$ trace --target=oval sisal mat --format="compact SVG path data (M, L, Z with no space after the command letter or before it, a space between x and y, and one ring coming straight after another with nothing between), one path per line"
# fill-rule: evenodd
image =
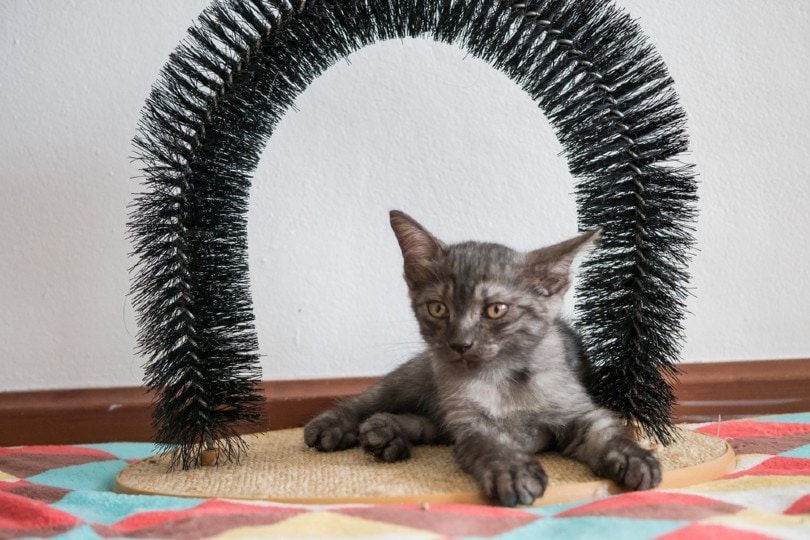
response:
M470 476L460 471L453 460L450 448L442 446L416 446L410 460L392 464L379 463L359 449L323 454L304 446L302 429L290 429L245 436L250 451L240 464L227 464L184 471L168 471L169 460L164 456L155 456L128 466L116 478L116 490L121 493L167 495L185 497L247 499L306 504L360 503L486 503ZM680 487L717 478L729 472L734 466L734 453L725 441L681 428L679 442L656 449L664 470L662 488ZM582 464L553 453L543 453L538 456L549 477L549 487L535 505L554 504L603 496L620 490L611 482L598 478Z

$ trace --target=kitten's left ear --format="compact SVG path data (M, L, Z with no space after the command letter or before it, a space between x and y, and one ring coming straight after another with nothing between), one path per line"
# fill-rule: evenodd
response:
M403 212L394 209L390 214L390 223L402 251L404 262L404 277L410 287L421 280L429 277L432 273L432 266L440 255L446 251L446 245L436 238L415 220Z
M545 247L528 253L525 267L524 276L548 296L565 293L571 285L572 265L577 256L591 250L598 242L602 235L602 228L597 228L584 232L578 236L551 246Z

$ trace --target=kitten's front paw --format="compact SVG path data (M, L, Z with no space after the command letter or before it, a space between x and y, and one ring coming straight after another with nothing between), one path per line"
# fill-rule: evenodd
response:
M517 504L530 505L543 494L548 482L548 477L535 456L519 454L511 459L497 459L489 464L479 476L479 481L486 496L504 506L512 507Z
M378 460L386 462L393 462L408 459L411 454L411 444L399 423L388 413L377 413L364 422L360 427L360 443L363 449L375 456Z
M653 452L642 448L634 442L626 440L619 447L610 450L605 457L598 474L614 481L618 484L630 490L645 490L655 488L661 481L661 467L659 461Z
M318 416L304 426L304 440L307 446L316 448L320 451L328 452L347 449L356 446L358 442L358 421L345 412L337 410L330 410Z

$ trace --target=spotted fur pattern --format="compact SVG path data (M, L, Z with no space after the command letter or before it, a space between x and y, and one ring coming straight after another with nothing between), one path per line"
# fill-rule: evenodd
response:
M487 497L503 505L530 504L543 493L549 480L534 454L551 448L585 463L596 473L629 489L653 489L661 480L660 464L652 452L640 447L614 414L596 405L582 383L587 368L578 334L561 318L562 298L570 285L573 260L598 240L598 229L555 245L523 254L498 244L469 242L447 246L406 214L393 210L390 220L403 254L405 279L409 288L412 306L427 350L395 370L362 394L344 401L305 425L305 444L323 451L336 451L359 445L381 461L391 462L409 458L413 444L452 443L457 464L474 477Z

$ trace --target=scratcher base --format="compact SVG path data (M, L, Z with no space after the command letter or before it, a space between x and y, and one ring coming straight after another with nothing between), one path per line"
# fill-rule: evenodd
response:
M323 454L305 447L301 428L267 432L246 437L250 451L240 464L228 464L185 471L168 471L168 457L156 456L128 466L116 478L116 490L121 493L165 495L187 497L245 499L307 504L364 503L487 503L470 476L459 470L453 460L450 448L442 446L416 446L410 460L393 464L380 463L359 449ZM662 488L675 488L715 479L733 470L735 454L725 441L681 428L679 442L656 449L664 469ZM600 497L621 491L614 483L597 477L584 465L554 453L543 453L539 457L549 477L549 485L544 495L534 505L547 505Z

